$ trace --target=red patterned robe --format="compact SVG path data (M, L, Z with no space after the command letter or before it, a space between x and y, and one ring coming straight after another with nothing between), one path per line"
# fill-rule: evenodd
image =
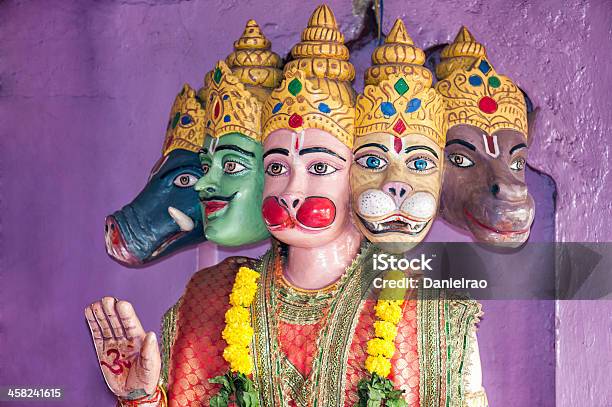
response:
M282 277L282 253L275 247L260 261L238 257L229 258L217 265L200 271L192 277L181 300L166 315L164 322L164 378L167 384L169 407L208 406L210 398L218 392L219 385L209 383L208 379L226 373L229 367L221 355L226 344L220 335L225 325L224 315L229 306L228 298L239 266L247 266L261 272L260 286L255 300L251 307L252 322L255 332L251 347L254 366L253 381L260 391L260 406L353 406L358 401L357 383L369 375L365 369L366 342L374 336L374 297L362 301L363 281L368 281L362 266L369 255L366 248L340 281L328 289L316 292L305 292L290 286ZM461 299L445 299L442 292L435 298L410 298L405 301L396 339L396 352L392 359L391 379L397 388L404 390L404 397L410 406L487 406L484 392L474 393L466 382L473 328L480 314L480 307L475 301Z

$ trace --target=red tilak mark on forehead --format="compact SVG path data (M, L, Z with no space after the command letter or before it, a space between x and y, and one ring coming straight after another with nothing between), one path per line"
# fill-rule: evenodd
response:
M484 136L486 137L487 148L489 152L490 153L495 155L496 154L497 154L496 148L493 136L489 135Z
M296 152L299 150L299 135L296 135L295 140L295 144L294 148Z
M402 141L400 137L394 136L394 148L396 152L397 153L399 154L402 148Z

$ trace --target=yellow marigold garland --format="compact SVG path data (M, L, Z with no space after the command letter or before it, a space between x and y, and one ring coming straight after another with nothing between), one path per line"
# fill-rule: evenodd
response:
M365 363L366 368L371 374L375 373L385 379L390 374L391 366L390 360L395 352L395 345L394 341L397 333L397 325L401 319L402 313L402 307L406 290L394 288L393 289L385 288L379 293L379 298L375 307L375 312L378 319L374 324L375 338L370 339L367 343L367 352L368 356ZM399 280L404 278L404 273L394 270L387 273L384 279L387 281L392 280Z
M380 293L375 309L376 316L378 320L374 322L374 337L367 342L367 352L368 356L365 362L365 367L372 377L362 380L358 385L358 391L360 402L356 405L361 406L369 405L370 400L379 400L383 393L383 399L395 406L407 406L405 400L401 398L402 390L396 390L388 377L391 371L391 359L395 352L395 345L394 341L397 334L397 325L401 319L405 293L406 289L389 289L385 288ZM404 277L403 273L398 271L391 271L385 276L385 280L398 280Z
M224 350L223 355L224 359L230 364L230 371L241 373L246 376L251 374L253 367L251 359L249 346L254 333L254 331L250 323L251 317L249 308L255 297L257 290L257 281L260 276L258 272L246 267L241 267L238 272L229 299L231 306L225 314L225 319L226 325L221 335L228 345Z
M209 382L221 386L218 393L210 398L209 406L214 407L227 407L232 404L241 407L257 407L259 403L259 394L252 381L248 376L252 373L253 367L250 352L250 345L254 332L251 323L250 306L254 299L258 288L257 284L260 274L254 270L247 267L240 267L236 276L229 298L230 307L225 314L225 327L221 334L227 345L223 352L223 358L230 364L230 369L226 374L210 378Z

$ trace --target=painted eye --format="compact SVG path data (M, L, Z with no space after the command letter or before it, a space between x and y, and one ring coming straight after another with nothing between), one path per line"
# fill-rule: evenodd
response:
M384 159L375 155L364 155L356 160L357 164L364 168L374 170L381 170L385 168L389 163Z
M179 122L181 127L188 128L194 125L194 120L191 115L187 114L185 114L180 117Z
M523 158L517 158L510 164L510 168L515 171L520 171L524 169L525 165L525 159Z
M223 169L225 173L230 174L236 174L240 173L246 169L247 168L243 165L237 162L233 161L228 161L224 163L224 167Z
M416 157L407 161L406 164L409 169L417 172L424 173L429 172L433 170L437 167L434 161L427 157L422 156Z
M312 165L308 168L308 172L315 175L328 175L333 173L337 171L337 168L322 162L317 162Z
M194 175L187 173L182 173L175 177L174 182L173 180L174 185L179 186L177 187L183 188L192 187L196 183L198 179Z
M210 169L210 165L206 163L204 165L203 163L201 167L202 169L205 176L209 171Z
M450 163L458 167L462 168L466 168L474 166L474 162L472 160L465 156L461 154L455 153L453 153L448 155L448 159Z
M279 176L284 174L288 171L286 167L282 164L281 163L273 162L268 165L266 169L266 173L269 175L274 176Z

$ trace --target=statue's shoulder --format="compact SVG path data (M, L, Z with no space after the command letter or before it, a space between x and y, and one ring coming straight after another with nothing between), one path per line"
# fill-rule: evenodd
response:
M480 320L484 313L482 309L482 304L475 300L465 293L453 291L448 291L442 290L442 293L448 306L448 318L457 323L461 323L465 320L470 325L475 326Z
M418 294L420 317L424 318L429 321L435 316L434 319L443 318L450 328L457 327L461 329L474 329L479 322L484 313L482 309L482 305L465 293L451 290L439 289L419 289Z
M225 259L217 264L200 270L193 275L187 286L187 294L193 288L204 288L213 292L219 289L223 291L230 290L233 284L236 274L241 267L246 267L253 268L257 267L258 260L241 256L233 256Z

